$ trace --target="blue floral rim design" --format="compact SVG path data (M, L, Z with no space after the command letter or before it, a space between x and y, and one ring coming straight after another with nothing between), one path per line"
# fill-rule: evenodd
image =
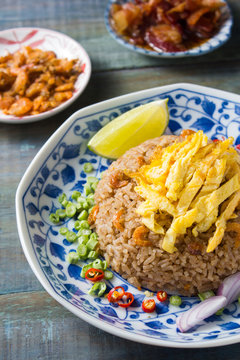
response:
M130 309L120 309L114 304L109 304L106 298L91 298L87 293L89 286L86 280L80 277L81 268L84 263L77 265L71 265L66 262L66 255L71 251L76 251L76 246L70 243L59 234L59 227L50 223L48 217L50 212L54 212L58 206L57 198L60 193L64 192L70 195L73 190L82 191L86 176L82 170L84 162L91 162L95 169L93 176L97 176L109 166L109 161L101 158L90 152L86 145L89 138L104 125L119 115L136 106L158 99L168 98L170 116L169 129L176 134L184 128L203 129L211 139L240 134L240 101L230 101L229 97L209 95L209 89L204 93L204 88L191 90L186 86L170 86L168 91L166 87L153 90L153 95L149 91L142 92L135 98L131 100L131 93L118 103L115 99L107 102L105 106L99 105L92 110L90 106L84 115L81 110L72 116L53 136L43 148L31 164L18 188L16 199L17 220L20 237L27 258L35 273L48 292L71 311L88 322L114 334L137 341L163 346L186 347L213 346L240 341L240 311L238 305L235 303L226 308L222 316L206 319L202 326L198 326L190 333L182 334L177 331L175 321L178 314L193 306L198 300L194 298L183 298L183 302L180 308L175 308L169 304L158 304L156 312L149 317L141 309L141 305L144 295L117 274L113 280L107 282L108 289L119 284L133 293L136 300ZM73 228L73 220L68 220L65 224L69 229ZM240 136L236 136L236 143L240 143Z

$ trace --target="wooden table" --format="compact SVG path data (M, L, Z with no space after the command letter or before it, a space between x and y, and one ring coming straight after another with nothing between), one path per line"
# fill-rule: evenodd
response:
M240 94L240 24L238 20L240 15L240 3L236 0L229 0L235 20L231 41L211 54L196 58L178 59L155 59L138 55L122 47L111 38L104 27L103 15L108 0L34 0L1 0L0 29L4 29L23 26L35 26L54 29L67 34L81 43L88 52L92 60L93 72L89 85L82 96L67 110L49 120L23 125L14 125L0 124L0 205L0 356L0 360L15 359L21 360L50 359L92 359L96 360L155 359L225 359L236 360L240 358L240 344L218 348L195 350L184 350L154 347L135 343L112 336L89 325L66 310L48 295L42 287L30 268L21 249L16 226L14 201L16 188L29 163L52 133L75 111L93 103L126 93L162 85L180 82L188 82L210 86Z

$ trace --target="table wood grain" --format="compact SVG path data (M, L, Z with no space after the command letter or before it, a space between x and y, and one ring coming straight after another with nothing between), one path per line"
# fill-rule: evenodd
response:
M0 304L0 360L69 359L91 360L160 359L196 360L205 359L236 360L240 358L240 344L223 347L197 350L161 348L135 343L113 336L93 327L67 311L46 293L30 268L22 251L18 236L15 217L15 193L20 180L31 161L48 138L73 112L88 105L133 91L179 82L187 82L214 87L236 93L240 93L240 21L240 2L236 0L229 1L235 20L231 39L222 47L210 54L196 58L168 59L155 59L136 54L124 48L113 40L106 31L103 18L107 0L10 0L6 1L0 0L0 30L23 26L35 26L53 29L65 33L80 42L90 55L93 67L93 73L89 84L83 94L71 107L52 118L37 123L17 125L0 124Z

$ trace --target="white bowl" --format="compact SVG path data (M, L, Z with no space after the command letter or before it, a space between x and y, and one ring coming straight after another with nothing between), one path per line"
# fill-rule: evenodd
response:
M148 50L144 48L130 43L117 33L112 27L110 21L110 8L113 3L125 3L130 1L128 0L109 0L109 2L105 12L105 24L108 31L113 38L120 44L131 50L141 54L153 57L168 58L178 58L185 57L198 56L206 54L213 51L224 44L231 36L231 30L233 22L231 11L229 6L224 7L223 14L224 20L218 32L212 37L207 41L200 45L185 51L173 52L156 51L152 50ZM222 2L226 2L225 0Z
M45 51L49 50L54 52L58 58L64 58L73 59L77 58L81 60L83 72L79 75L74 87L74 92L71 98L55 108L39 114L20 117L16 117L11 115L6 115L0 109L0 122L16 124L38 121L48 118L58 113L63 110L75 101L77 98L83 91L87 85L91 74L91 63L88 55L84 48L76 41L64 34L52 30L39 28L25 27L27 28L16 28L0 31L0 56L5 56L8 52L12 53L19 50L24 46L29 46L33 48L38 48Z
M141 303L144 297L143 292L133 287L119 275L115 273L114 279L107 282L109 288L120 284L135 295L134 305L126 309L120 308L115 304L110 304L106 298L95 298L88 295L89 283L80 277L81 266L68 264L66 260L67 253L76 248L76 244L70 244L59 233L59 226L49 222L49 214L59 207L58 195L64 191L69 197L73 190L82 190L87 175L82 171L84 162L91 162L95 170L93 175L97 176L108 167L110 162L90 152L86 146L89 138L105 124L133 107L161 98L168 98L170 118L169 127L172 133L179 133L183 128L202 129L211 139L232 136L240 143L240 96L210 88L189 84L175 84L128 94L87 107L76 112L52 135L33 160L22 179L16 192L16 202L17 224L20 238L25 255L32 269L43 286L55 299L73 313L91 324L120 337L148 344L163 346L188 348L217 346L240 342L240 306L236 303L229 305L220 316L214 316L205 320L202 325L197 327L190 332L183 334L177 331L175 320L179 314L193 306L200 299L184 297L181 307L175 307L168 304L158 304L156 313L146 314L141 309ZM70 219L66 224L70 230L74 225L74 221Z

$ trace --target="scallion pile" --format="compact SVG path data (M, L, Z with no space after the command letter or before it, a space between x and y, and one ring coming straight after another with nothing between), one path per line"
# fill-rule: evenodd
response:
M102 270L104 273L104 279L108 280L113 277L112 271L107 270L107 262L98 258L99 255L98 250L98 236L96 232L92 231L87 220L95 204L94 199L94 194L99 180L96 177L88 176L83 193L74 190L71 196L71 200L66 197L68 196L64 193L59 196L58 200L62 208L57 209L55 213L51 213L49 217L51 222L55 224L61 224L61 221L68 217L69 218L75 218L74 228L73 232L66 227L61 227L58 232L65 237L67 241L72 243L77 242L78 244L76 251L70 251L67 256L67 261L71 264L76 264L81 260L94 260L82 267L81 277L85 278L86 271L92 268ZM106 285L104 281L96 281L89 291L90 295L102 296L106 290ZM84 163L84 170L87 174L92 171L93 167L91 163Z

